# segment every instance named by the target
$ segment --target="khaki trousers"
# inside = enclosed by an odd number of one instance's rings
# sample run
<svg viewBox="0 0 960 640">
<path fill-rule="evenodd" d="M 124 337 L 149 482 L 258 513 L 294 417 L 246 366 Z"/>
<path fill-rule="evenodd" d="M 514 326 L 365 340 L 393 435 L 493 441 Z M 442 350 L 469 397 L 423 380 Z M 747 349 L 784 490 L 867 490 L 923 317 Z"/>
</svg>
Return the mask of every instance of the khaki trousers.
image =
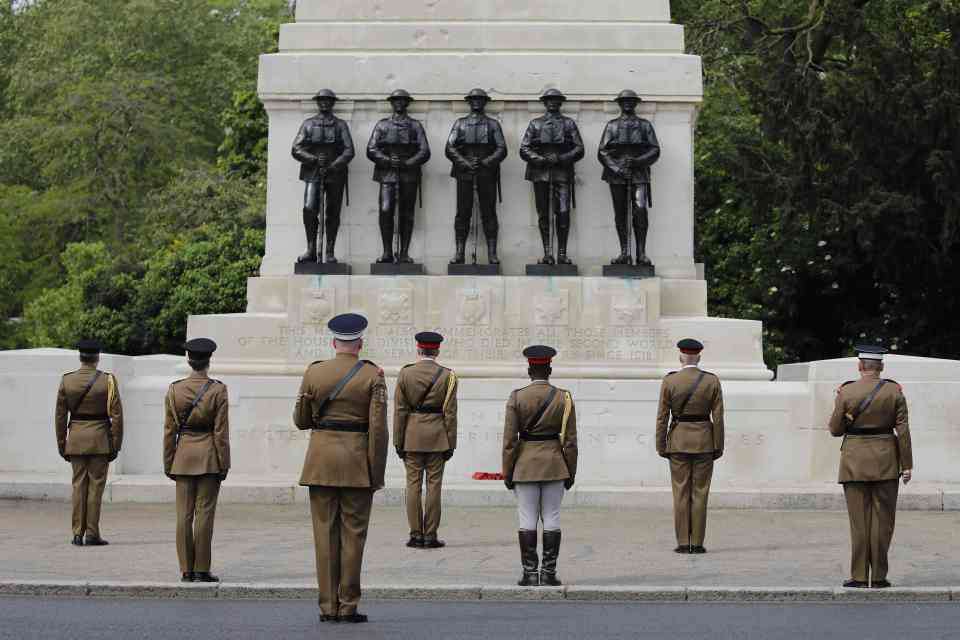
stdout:
<svg viewBox="0 0 960 640">
<path fill-rule="evenodd" d="M 361 594 L 360 582 L 363 556 L 373 499 L 373 490 L 368 488 L 353 488 L 310 486 L 310 502 L 313 525 L 320 610 L 323 614 L 344 616 L 356 613 Z"/>
<path fill-rule="evenodd" d="M 411 535 L 436 538 L 441 516 L 441 498 L 442 480 L 445 463 L 442 452 L 407 452 L 404 459 L 406 470 L 406 509 Z M 426 484 L 425 500 L 422 499 L 422 484 Z"/>
<path fill-rule="evenodd" d="M 85 533 L 93 537 L 100 537 L 99 523 L 100 519 L 102 498 L 107 478 L 109 462 L 107 455 L 71 455 L 70 460 L 73 472 L 72 481 L 72 523 L 73 535 L 83 536 Z"/>
<path fill-rule="evenodd" d="M 704 541 L 707 515 L 707 506 L 714 462 L 712 453 L 695 454 L 681 453 L 672 453 L 670 457 L 670 462 L 674 508 L 675 530 L 678 546 L 702 546 Z"/>
<path fill-rule="evenodd" d="M 888 552 L 894 533 L 899 481 L 895 479 L 886 481 L 868 482 L 848 482 L 843 484 L 849 518 L 851 539 L 851 578 L 862 582 L 886 580 L 888 569 Z"/>
<path fill-rule="evenodd" d="M 181 572 L 210 572 L 215 513 L 221 481 L 218 475 L 207 474 L 196 476 L 176 476 L 176 510 L 177 514 L 176 545 L 179 563 Z"/>
</svg>

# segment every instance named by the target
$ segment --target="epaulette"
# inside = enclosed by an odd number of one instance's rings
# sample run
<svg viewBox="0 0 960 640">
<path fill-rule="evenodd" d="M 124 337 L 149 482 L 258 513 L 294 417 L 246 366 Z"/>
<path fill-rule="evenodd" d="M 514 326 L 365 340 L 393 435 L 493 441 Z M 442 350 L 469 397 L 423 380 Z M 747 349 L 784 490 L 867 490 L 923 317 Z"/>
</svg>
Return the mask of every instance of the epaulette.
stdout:
<svg viewBox="0 0 960 640">
<path fill-rule="evenodd" d="M 892 379 L 882 379 L 886 382 L 892 383 L 896 385 L 901 392 L 902 392 L 903 389 L 901 384 L 896 381 Z"/>
<path fill-rule="evenodd" d="M 670 371 L 664 376 L 665 378 L 668 377 L 677 373 L 677 371 Z"/>
<path fill-rule="evenodd" d="M 857 381 L 851 380 L 850 381 L 846 381 L 841 384 L 840 386 L 843 387 L 852 384 Z"/>
<path fill-rule="evenodd" d="M 410 363 L 408 364 L 403 366 L 402 369 L 405 369 L 413 366 L 418 363 Z"/>
<path fill-rule="evenodd" d="M 718 378 L 717 374 L 714 373 L 709 371 L 703 370 L 701 368 L 701 371 L 705 374 Z"/>
<path fill-rule="evenodd" d="M 172 386 L 178 383 L 186 381 L 189 378 L 183 378 L 174 381 L 170 383 L 170 386 Z"/>
<path fill-rule="evenodd" d="M 312 362 L 308 365 L 308 369 L 311 366 L 325 362 L 322 360 L 317 360 Z"/>
<path fill-rule="evenodd" d="M 379 376 L 383 376 L 385 375 L 384 370 L 371 360 L 363 359 L 362 362 L 363 362 L 370 365 L 374 367 L 378 370 L 378 374 Z"/>
</svg>

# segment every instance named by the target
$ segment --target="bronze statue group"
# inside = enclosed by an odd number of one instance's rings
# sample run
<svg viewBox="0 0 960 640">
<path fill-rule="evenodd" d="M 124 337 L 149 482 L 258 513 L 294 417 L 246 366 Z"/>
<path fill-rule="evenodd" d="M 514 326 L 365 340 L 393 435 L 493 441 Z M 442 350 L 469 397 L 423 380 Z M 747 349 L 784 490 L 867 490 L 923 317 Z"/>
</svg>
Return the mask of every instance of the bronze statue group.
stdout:
<svg viewBox="0 0 960 640">
<path fill-rule="evenodd" d="M 295 427 L 311 432 L 299 484 L 309 488 L 321 622 L 365 622 L 368 618 L 357 610 L 361 596 L 361 568 L 374 493 L 383 487 L 390 437 L 387 429 L 388 397 L 384 373 L 376 364 L 360 358 L 367 319 L 349 312 L 332 318 L 328 324 L 335 358 L 312 363 L 304 374 L 293 412 Z M 860 378 L 838 387 L 829 432 L 842 439 L 839 480 L 847 500 L 851 541 L 851 577 L 842 584 L 850 588 L 889 588 L 887 555 L 893 534 L 899 481 L 910 482 L 913 464 L 906 400 L 898 383 L 882 378 L 884 348 L 858 346 Z M 506 402 L 502 447 L 502 482 L 517 495 L 522 586 L 560 586 L 557 569 L 561 545 L 560 511 L 564 493 L 574 486 L 578 466 L 577 417 L 573 394 L 550 383 L 556 349 L 542 344 L 525 348 L 530 384 L 512 392 Z M 177 552 L 183 582 L 218 582 L 219 578 L 210 572 L 214 519 L 220 485 L 231 469 L 227 385 L 207 376 L 216 343 L 198 337 L 184 344 L 191 375 L 170 385 L 165 399 L 162 431 L 164 472 L 176 484 Z M 433 331 L 413 335 L 418 360 L 400 370 L 394 395 L 393 446 L 406 467 L 408 547 L 437 550 L 445 546 L 437 535 L 440 523 L 442 471 L 457 447 L 458 379 L 453 371 L 437 362 L 444 337 Z M 670 461 L 677 554 L 703 554 L 709 491 L 714 462 L 724 454 L 724 408 L 720 379 L 699 367 L 703 344 L 691 337 L 678 342 L 680 368 L 663 378 L 656 421 L 656 452 Z M 93 340 L 79 343 L 81 369 L 65 374 L 57 394 L 55 429 L 59 452 L 73 467 L 73 545 L 106 545 L 99 528 L 100 504 L 110 461 L 116 459 L 122 445 L 123 417 L 117 378 L 98 369 L 100 345 Z M 538 528 L 542 528 L 542 553 L 538 553 Z"/>
<path fill-rule="evenodd" d="M 572 209 L 576 205 L 574 165 L 585 156 L 584 144 L 575 121 L 560 112 L 566 97 L 558 89 L 548 89 L 541 97 L 546 112 L 530 122 L 520 143 L 519 156 L 527 163 L 525 179 L 533 183 L 543 255 L 540 266 L 573 265 L 567 251 Z M 633 90 L 624 90 L 615 98 L 622 115 L 606 124 L 597 154 L 603 166 L 603 180 L 609 183 L 621 251 L 610 264 L 626 267 L 636 266 L 652 275 L 652 263 L 646 255 L 648 208 L 652 206 L 651 167 L 659 158 L 661 149 L 652 124 L 635 113 L 642 100 Z M 332 114 L 337 97 L 333 90 L 323 89 L 314 96 L 319 113 L 303 122 L 293 142 L 292 154 L 301 164 L 300 177 L 305 183 L 303 215 L 307 249 L 297 260 L 302 263 L 336 264 L 335 247 L 347 182 L 347 167 L 356 155 L 348 123 Z M 374 165 L 373 180 L 379 183 L 379 224 L 383 249 L 377 264 L 413 264 L 409 251 L 418 195 L 422 190 L 422 167 L 432 157 L 423 124 L 407 115 L 413 97 L 402 88 L 388 96 L 394 114 L 376 123 L 367 146 L 367 157 Z M 455 251 L 450 265 L 464 265 L 471 224 L 482 222 L 489 263 L 499 264 L 497 252 L 498 224 L 496 207 L 501 178 L 500 166 L 508 152 L 501 124 L 484 111 L 490 97 L 483 89 L 473 89 L 463 98 L 470 104 L 470 114 L 454 122 L 444 152 L 452 164 L 450 176 L 456 180 Z M 480 215 L 474 217 L 474 200 Z"/>
</svg>

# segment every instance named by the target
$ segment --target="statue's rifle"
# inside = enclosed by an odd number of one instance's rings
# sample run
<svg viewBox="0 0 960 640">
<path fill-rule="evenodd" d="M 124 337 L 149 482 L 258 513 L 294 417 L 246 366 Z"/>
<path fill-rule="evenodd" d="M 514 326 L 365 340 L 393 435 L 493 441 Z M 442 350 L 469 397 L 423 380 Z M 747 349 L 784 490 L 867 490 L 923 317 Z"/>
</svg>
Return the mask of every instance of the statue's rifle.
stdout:
<svg viewBox="0 0 960 640">
<path fill-rule="evenodd" d="M 325 192 L 326 168 L 321 168 L 319 172 L 318 205 L 318 222 L 316 259 L 317 263 L 324 263 L 324 245 L 325 219 Z"/>
<path fill-rule="evenodd" d="M 472 195 L 471 218 L 471 225 L 474 236 L 473 241 L 472 264 L 477 265 L 478 241 L 479 229 L 478 220 L 479 216 L 478 205 L 479 196 L 478 191 L 478 185 L 477 170 L 472 171 Z"/>
</svg>

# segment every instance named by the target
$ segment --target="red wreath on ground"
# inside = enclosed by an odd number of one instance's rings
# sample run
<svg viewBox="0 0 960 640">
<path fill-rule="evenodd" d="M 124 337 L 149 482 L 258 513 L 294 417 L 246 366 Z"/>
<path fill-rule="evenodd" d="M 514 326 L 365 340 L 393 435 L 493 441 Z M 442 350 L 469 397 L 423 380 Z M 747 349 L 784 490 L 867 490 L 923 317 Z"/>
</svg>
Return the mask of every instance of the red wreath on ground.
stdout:
<svg viewBox="0 0 960 640">
<path fill-rule="evenodd" d="M 504 480 L 503 474 L 499 472 L 489 473 L 491 472 L 476 472 L 472 475 L 472 479 L 477 480 Z"/>
</svg>

